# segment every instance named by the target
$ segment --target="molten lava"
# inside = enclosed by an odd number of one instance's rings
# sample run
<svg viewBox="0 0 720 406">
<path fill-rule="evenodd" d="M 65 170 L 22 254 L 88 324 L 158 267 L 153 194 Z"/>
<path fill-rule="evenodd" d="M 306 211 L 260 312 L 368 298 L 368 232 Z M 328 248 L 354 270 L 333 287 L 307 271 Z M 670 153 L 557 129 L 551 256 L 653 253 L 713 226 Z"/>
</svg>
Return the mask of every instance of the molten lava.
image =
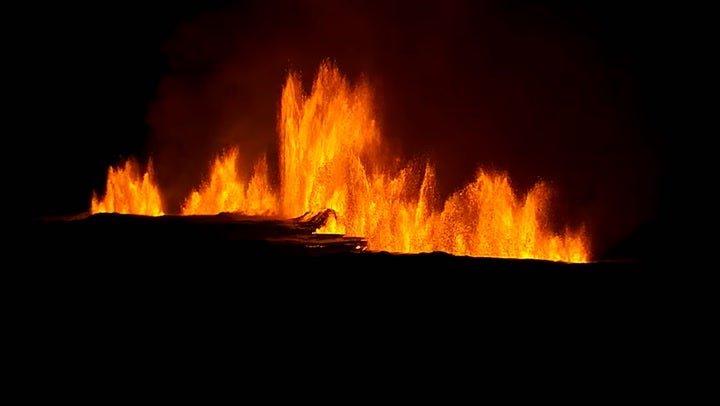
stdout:
<svg viewBox="0 0 720 406">
<path fill-rule="evenodd" d="M 331 209 L 335 212 L 317 232 L 365 237 L 369 250 L 402 253 L 442 251 L 457 255 L 508 258 L 529 258 L 571 262 L 586 262 L 590 259 L 588 238 L 583 230 L 554 232 L 547 221 L 550 190 L 544 183 L 538 183 L 524 196 L 516 195 L 507 174 L 477 170 L 475 180 L 443 201 L 437 197 L 435 171 L 431 163 L 409 163 L 399 171 L 383 170 L 383 160 L 379 153 L 382 140 L 374 116 L 371 88 L 365 80 L 352 85 L 334 65 L 326 61 L 320 67 L 309 94 L 304 93 L 299 75 L 291 72 L 282 90 L 279 123 L 279 191 L 272 190 L 266 158 L 258 160 L 248 181 L 242 181 L 237 169 L 239 150 L 235 148 L 217 158 L 211 169 L 209 180 L 187 198 L 182 208 L 182 214 L 214 214 L 222 212 L 237 212 L 249 215 L 277 214 L 289 218 Z M 146 173 L 142 189 L 123 188 L 114 190 L 106 199 L 126 199 L 122 192 L 148 191 L 160 208 L 157 187 L 151 186 Z M 103 208 L 119 211 L 117 203 L 107 202 Z M 118 173 L 110 171 L 108 185 L 119 182 L 110 178 Z"/>
<path fill-rule="evenodd" d="M 353 190 L 358 186 L 363 187 L 367 175 L 360 160 L 361 153 L 379 143 L 380 137 L 373 117 L 370 89 L 365 82 L 353 88 L 333 65 L 324 62 L 320 67 L 309 97 L 304 95 L 299 75 L 290 73 L 282 92 L 279 129 L 280 143 L 280 178 L 282 208 L 283 214 L 290 216 L 310 212 L 319 212 L 329 207 L 339 213 L 349 213 Z"/>
<path fill-rule="evenodd" d="M 429 162 L 418 170 L 417 165 L 409 165 L 394 176 L 387 173 L 372 173 L 366 166 L 375 168 L 383 166 L 376 148 L 381 141 L 373 114 L 371 93 L 365 81 L 353 88 L 333 65 L 326 63 L 321 66 L 309 95 L 304 95 L 298 75 L 290 74 L 282 93 L 280 135 L 281 200 L 284 216 L 308 212 L 318 212 L 329 207 L 337 213 L 337 220 L 317 231 L 362 236 L 367 238 L 369 250 L 409 253 L 439 251 L 461 255 L 509 258 L 532 258 L 584 263 L 588 258 L 587 242 L 581 232 L 555 235 L 544 222 L 549 191 L 543 184 L 538 184 L 523 198 L 516 196 L 506 175 L 478 171 L 475 181 L 453 195 L 437 210 L 434 169 Z"/>
<path fill-rule="evenodd" d="M 110 167 L 107 176 L 105 195 L 100 201 L 97 194 L 93 192 L 90 211 L 92 214 L 99 213 L 113 213 L 132 214 L 152 216 L 159 216 L 164 215 L 161 196 L 158 187 L 154 182 L 151 162 L 149 162 L 147 171 L 141 174 L 140 165 L 133 159 L 127 159 L 122 166 L 116 168 Z"/>
<path fill-rule="evenodd" d="M 237 168 L 237 164 L 239 157 L 239 149 L 235 147 L 216 159 L 212 168 L 209 181 L 198 190 L 192 192 L 185 202 L 182 208 L 182 215 L 213 214 L 225 212 L 233 213 L 237 212 L 249 215 L 273 215 L 277 213 L 277 198 L 270 186 L 267 161 L 264 157 L 255 163 L 253 173 L 249 182 L 244 182 L 240 179 Z"/>
</svg>

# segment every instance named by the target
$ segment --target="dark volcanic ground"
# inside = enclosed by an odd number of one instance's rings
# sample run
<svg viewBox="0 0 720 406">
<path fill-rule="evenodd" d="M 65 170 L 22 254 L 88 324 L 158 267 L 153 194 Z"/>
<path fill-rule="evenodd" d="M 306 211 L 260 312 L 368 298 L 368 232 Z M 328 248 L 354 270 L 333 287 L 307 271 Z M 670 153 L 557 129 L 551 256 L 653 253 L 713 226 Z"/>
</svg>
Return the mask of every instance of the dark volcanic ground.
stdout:
<svg viewBox="0 0 720 406">
<path fill-rule="evenodd" d="M 1 399 L 100 401 L 123 400 L 244 400 L 248 401 L 353 400 L 499 400 L 508 401 L 655 400 L 668 401 L 717 399 L 716 312 L 710 305 L 714 288 L 682 276 L 682 270 L 656 259 L 570 264 L 539 261 L 456 257 L 441 253 L 406 255 L 363 252 L 363 240 L 309 235 L 313 221 L 260 221 L 229 216 L 151 218 L 119 215 L 97 215 L 83 218 L 36 220 L 13 232 L 4 272 L 4 368 L 7 373 Z"/>
</svg>

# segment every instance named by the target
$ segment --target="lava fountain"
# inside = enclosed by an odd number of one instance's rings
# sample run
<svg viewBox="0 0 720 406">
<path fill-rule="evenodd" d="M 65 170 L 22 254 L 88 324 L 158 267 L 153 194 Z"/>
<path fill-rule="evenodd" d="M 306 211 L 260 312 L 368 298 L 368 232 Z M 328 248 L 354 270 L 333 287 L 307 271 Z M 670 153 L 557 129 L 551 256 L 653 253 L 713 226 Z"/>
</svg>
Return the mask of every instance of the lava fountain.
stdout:
<svg viewBox="0 0 720 406">
<path fill-rule="evenodd" d="M 457 255 L 505 258 L 527 258 L 571 262 L 588 262 L 590 257 L 588 237 L 583 229 L 554 232 L 548 220 L 551 189 L 541 181 L 522 197 L 516 193 L 507 174 L 478 169 L 473 181 L 441 202 L 437 196 L 435 170 L 431 162 L 411 162 L 399 170 L 384 169 L 381 153 L 382 137 L 374 116 L 371 88 L 365 79 L 355 84 L 349 82 L 331 62 L 325 61 L 320 66 L 309 93 L 304 93 L 300 76 L 290 72 L 282 91 L 278 125 L 279 147 L 279 190 L 273 191 L 265 157 L 255 163 L 253 173 L 243 181 L 237 172 L 238 149 L 234 148 L 218 157 L 212 166 L 208 181 L 186 199 L 181 214 L 214 214 L 222 212 L 237 212 L 249 215 L 278 215 L 289 218 L 330 209 L 336 214 L 315 232 L 365 237 L 369 250 L 407 253 L 441 251 Z M 135 188 L 114 189 L 105 199 L 124 199 L 120 192 L 135 193 Z M 147 193 L 157 193 L 157 187 L 146 186 Z M 106 210 L 117 206 L 105 202 Z"/>
<path fill-rule="evenodd" d="M 508 258 L 530 258 L 580 262 L 588 261 L 588 245 L 583 231 L 554 234 L 546 221 L 550 191 L 546 185 L 539 183 L 523 197 L 516 196 L 507 175 L 479 170 L 474 181 L 448 198 L 437 211 L 435 170 L 430 162 L 420 165 L 410 164 L 395 175 L 365 169 L 382 167 L 378 146 L 381 140 L 373 112 L 372 94 L 365 80 L 355 86 L 350 85 L 333 64 L 326 62 L 321 65 L 309 95 L 303 95 L 300 78 L 294 74 L 289 75 L 282 93 L 280 121 L 280 156 L 282 213 L 288 215 L 332 209 L 337 213 L 336 221 L 317 231 L 362 236 L 367 239 L 369 250 L 409 253 L 440 251 L 461 255 Z"/>
<path fill-rule="evenodd" d="M 135 159 L 130 158 L 117 167 L 110 167 L 107 174 L 106 187 L 104 196 L 100 199 L 97 193 L 93 192 L 90 209 L 91 213 L 111 213 L 132 214 L 152 216 L 159 216 L 164 215 L 161 196 L 158 187 L 154 181 L 151 160 L 145 173 L 141 173 L 140 165 Z"/>
<path fill-rule="evenodd" d="M 236 146 L 216 158 L 211 170 L 209 179 L 200 189 L 193 191 L 182 206 L 182 215 L 213 214 L 224 212 L 237 212 L 252 216 L 269 215 L 275 215 L 278 210 L 277 198 L 270 185 L 268 173 L 267 159 L 264 157 L 255 163 L 252 176 L 249 182 L 244 182 L 240 179 L 237 168 L 237 163 L 239 159 L 239 150 Z"/>
</svg>

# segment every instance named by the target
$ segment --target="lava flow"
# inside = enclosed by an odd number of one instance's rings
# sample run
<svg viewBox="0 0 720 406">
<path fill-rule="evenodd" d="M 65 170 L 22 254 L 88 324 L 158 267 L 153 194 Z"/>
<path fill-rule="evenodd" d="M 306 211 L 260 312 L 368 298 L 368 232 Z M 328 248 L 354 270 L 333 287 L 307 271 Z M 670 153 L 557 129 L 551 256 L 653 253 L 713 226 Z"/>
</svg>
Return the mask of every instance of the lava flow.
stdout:
<svg viewBox="0 0 720 406">
<path fill-rule="evenodd" d="M 234 148 L 218 157 L 212 167 L 208 181 L 189 196 L 182 208 L 182 214 L 216 214 L 222 212 L 236 212 L 248 215 L 279 215 L 287 218 L 331 209 L 336 213 L 316 232 L 365 237 L 369 250 L 407 253 L 441 251 L 457 255 L 506 258 L 527 258 L 571 262 L 588 262 L 590 257 L 588 237 L 583 229 L 554 232 L 547 222 L 551 189 L 539 182 L 524 196 L 517 196 L 507 174 L 478 170 L 473 181 L 441 202 L 436 194 L 435 168 L 431 162 L 413 162 L 398 170 L 385 170 L 380 152 L 382 138 L 374 116 L 371 88 L 365 80 L 352 85 L 334 65 L 326 61 L 320 67 L 309 94 L 304 93 L 299 75 L 291 72 L 282 91 L 278 126 L 279 144 L 279 185 L 277 191 L 273 189 L 265 157 L 255 163 L 253 173 L 241 180 L 236 165 L 241 156 L 238 149 Z M 145 185 L 152 180 L 147 173 L 143 178 L 142 187 L 116 178 L 130 173 L 109 172 L 108 191 L 102 205 L 93 202 L 91 212 L 145 209 L 152 203 L 160 207 L 156 186 Z M 129 196 L 135 198 L 137 192 L 147 193 L 148 203 L 118 206 Z M 159 215 L 161 211 L 137 213 Z"/>
</svg>

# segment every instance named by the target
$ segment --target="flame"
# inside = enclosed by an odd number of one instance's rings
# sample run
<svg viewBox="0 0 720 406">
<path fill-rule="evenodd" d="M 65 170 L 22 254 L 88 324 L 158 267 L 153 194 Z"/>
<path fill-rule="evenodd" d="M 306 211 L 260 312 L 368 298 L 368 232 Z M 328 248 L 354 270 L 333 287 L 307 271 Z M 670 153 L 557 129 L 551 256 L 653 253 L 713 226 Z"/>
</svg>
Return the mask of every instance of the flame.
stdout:
<svg viewBox="0 0 720 406">
<path fill-rule="evenodd" d="M 252 215 L 278 215 L 289 218 L 330 209 L 335 213 L 316 232 L 366 237 L 369 250 L 402 253 L 442 251 L 457 255 L 509 258 L 528 258 L 570 262 L 589 262 L 589 240 L 583 228 L 554 233 L 547 221 L 551 189 L 540 182 L 522 197 L 516 194 L 506 173 L 477 170 L 475 180 L 442 201 L 437 197 L 435 169 L 430 162 L 411 162 L 398 171 L 382 170 L 381 137 L 374 115 L 371 88 L 365 80 L 352 85 L 331 62 L 326 61 L 321 64 L 309 94 L 304 93 L 300 76 L 290 72 L 282 91 L 278 125 L 279 145 L 279 190 L 272 189 L 265 156 L 256 162 L 249 181 L 243 182 L 238 174 L 237 163 L 240 158 L 238 148 L 233 148 L 216 158 L 211 168 L 208 181 L 189 195 L 181 209 L 183 215 L 236 212 Z M 126 200 L 122 192 L 129 191 L 134 199 L 136 190 L 147 193 L 160 208 L 159 194 L 146 173 L 141 188 L 110 188 L 104 205 L 93 203 L 93 208 L 135 210 L 145 206 L 118 206 L 112 199 Z M 108 186 L 118 184 L 118 174 L 110 169 Z"/>
<path fill-rule="evenodd" d="M 132 158 L 126 160 L 121 166 L 109 168 L 107 176 L 105 196 L 100 200 L 96 192 L 92 194 L 90 211 L 92 214 L 99 213 L 113 213 L 132 214 L 152 216 L 164 216 L 161 197 L 159 190 L 153 179 L 152 162 L 149 162 L 147 171 L 141 175 L 139 164 Z"/>
</svg>

